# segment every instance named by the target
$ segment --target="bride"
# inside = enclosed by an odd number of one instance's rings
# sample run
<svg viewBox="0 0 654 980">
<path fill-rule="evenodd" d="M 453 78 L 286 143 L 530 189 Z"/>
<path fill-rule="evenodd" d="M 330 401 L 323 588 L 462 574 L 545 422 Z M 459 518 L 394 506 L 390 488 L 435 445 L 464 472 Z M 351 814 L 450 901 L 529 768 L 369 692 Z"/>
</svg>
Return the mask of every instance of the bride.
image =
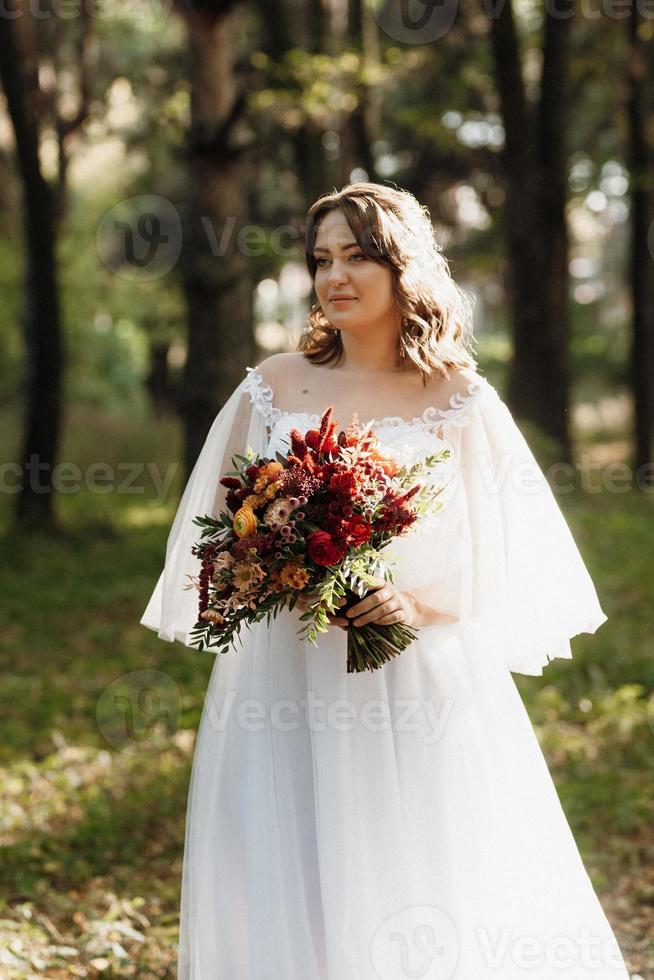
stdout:
<svg viewBox="0 0 654 980">
<path fill-rule="evenodd" d="M 200 565 L 190 552 L 198 531 L 192 517 L 226 509 L 219 478 L 248 447 L 270 458 L 287 449 L 290 429 L 313 427 L 328 404 L 343 429 L 354 413 L 372 425 L 384 448 L 405 462 L 450 447 L 444 507 L 431 523 L 393 542 L 389 558 L 394 580 L 380 580 L 346 615 L 330 615 L 330 628 L 313 644 L 298 637 L 302 604 L 253 625 L 236 649 L 215 657 L 196 744 L 188 801 L 181 900 L 178 980 L 587 980 L 629 980 L 624 962 L 580 855 L 511 672 L 540 675 L 551 658 L 571 658 L 570 637 L 597 629 L 606 619 L 582 559 L 542 471 L 496 390 L 478 372 L 471 353 L 471 308 L 440 254 L 427 211 L 409 193 L 362 181 L 319 199 L 307 214 L 307 263 L 318 295 L 298 351 L 267 358 L 243 378 L 215 419 L 184 493 L 169 535 L 164 568 L 141 621 L 165 640 L 185 643 L 197 619 L 197 593 L 187 585 Z M 420 636 L 400 655 L 375 672 L 346 673 L 347 629 L 370 622 L 416 626 Z"/>
</svg>

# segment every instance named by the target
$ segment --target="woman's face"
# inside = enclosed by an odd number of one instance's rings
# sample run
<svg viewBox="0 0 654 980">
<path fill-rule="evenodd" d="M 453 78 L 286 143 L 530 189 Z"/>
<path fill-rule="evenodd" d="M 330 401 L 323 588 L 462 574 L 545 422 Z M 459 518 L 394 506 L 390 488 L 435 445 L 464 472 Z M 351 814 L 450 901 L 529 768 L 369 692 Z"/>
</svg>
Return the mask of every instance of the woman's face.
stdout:
<svg viewBox="0 0 654 980">
<path fill-rule="evenodd" d="M 325 316 L 333 326 L 347 332 L 364 333 L 366 327 L 380 327 L 386 321 L 390 329 L 397 330 L 399 326 L 399 313 L 392 290 L 392 272 L 387 266 L 368 257 L 358 244 L 342 211 L 338 209 L 328 212 L 322 219 L 317 230 L 314 252 L 317 266 L 314 284 L 317 296 Z M 338 295 L 351 297 L 342 301 L 337 300 Z"/>
</svg>

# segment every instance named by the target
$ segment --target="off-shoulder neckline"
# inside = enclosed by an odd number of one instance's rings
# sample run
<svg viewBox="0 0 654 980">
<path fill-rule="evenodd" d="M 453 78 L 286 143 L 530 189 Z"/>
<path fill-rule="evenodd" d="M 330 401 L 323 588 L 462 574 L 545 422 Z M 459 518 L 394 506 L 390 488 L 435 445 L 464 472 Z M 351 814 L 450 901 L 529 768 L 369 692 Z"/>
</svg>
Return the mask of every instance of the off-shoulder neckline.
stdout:
<svg viewBox="0 0 654 980">
<path fill-rule="evenodd" d="M 410 419 L 399 416 L 387 416 L 364 421 L 374 429 L 406 425 L 428 426 L 435 423 L 450 422 L 455 425 L 466 425 L 468 421 L 467 415 L 464 411 L 483 391 L 493 388 L 485 377 L 479 376 L 479 380 L 469 382 L 464 393 L 456 392 L 451 395 L 447 409 L 429 405 L 420 415 Z M 257 367 L 247 366 L 246 387 L 249 391 L 253 401 L 269 425 L 273 425 L 278 419 L 285 417 L 299 418 L 308 421 L 319 421 L 321 415 L 302 411 L 293 412 L 280 409 L 273 405 L 274 393 L 272 386 L 264 380 L 262 375 Z"/>
</svg>

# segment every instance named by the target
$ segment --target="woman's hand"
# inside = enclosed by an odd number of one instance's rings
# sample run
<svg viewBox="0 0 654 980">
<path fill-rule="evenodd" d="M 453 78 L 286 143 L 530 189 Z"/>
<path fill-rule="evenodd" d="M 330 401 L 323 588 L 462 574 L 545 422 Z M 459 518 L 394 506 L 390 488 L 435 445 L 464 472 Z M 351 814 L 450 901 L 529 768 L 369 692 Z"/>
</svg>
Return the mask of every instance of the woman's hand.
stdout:
<svg viewBox="0 0 654 980">
<path fill-rule="evenodd" d="M 458 617 L 452 614 L 441 612 L 421 604 L 411 593 L 399 591 L 392 583 L 377 579 L 371 591 L 341 617 L 327 612 L 327 618 L 330 624 L 346 629 L 351 625 L 360 626 L 373 622 L 383 625 L 398 623 L 415 628 L 437 624 L 458 622 Z M 296 604 L 303 612 L 309 608 L 309 600 L 317 598 L 315 593 L 299 594 Z M 338 599 L 336 604 L 340 606 L 345 603 L 345 599 Z"/>
<path fill-rule="evenodd" d="M 414 599 L 410 594 L 402 592 L 392 583 L 378 579 L 369 592 L 355 605 L 346 612 L 347 621 L 355 626 L 362 626 L 371 623 L 383 625 L 401 624 L 414 627 L 418 625 L 416 613 L 416 604 Z"/>
</svg>

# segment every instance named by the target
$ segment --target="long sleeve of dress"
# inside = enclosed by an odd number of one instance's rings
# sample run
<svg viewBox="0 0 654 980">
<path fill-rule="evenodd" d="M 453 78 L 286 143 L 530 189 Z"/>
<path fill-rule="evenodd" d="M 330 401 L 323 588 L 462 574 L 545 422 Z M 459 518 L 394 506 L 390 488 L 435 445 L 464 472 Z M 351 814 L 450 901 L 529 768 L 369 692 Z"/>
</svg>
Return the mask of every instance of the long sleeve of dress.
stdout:
<svg viewBox="0 0 654 980">
<path fill-rule="evenodd" d="M 164 567 L 142 617 L 139 623 L 157 632 L 160 639 L 171 641 L 177 640 L 190 646 L 189 635 L 198 619 L 198 593 L 194 588 L 185 589 L 190 582 L 188 575 L 197 575 L 200 569 L 200 560 L 191 554 L 191 547 L 200 535 L 200 529 L 192 520 L 198 515 L 218 515 L 224 504 L 226 490 L 218 483 L 221 476 L 233 469 L 231 461 L 234 454 L 245 454 L 249 446 L 258 454 L 265 453 L 267 437 L 263 414 L 256 410 L 256 399 L 253 392 L 250 377 L 246 376 L 234 391 L 215 418 L 187 483 L 168 536 Z"/>
<path fill-rule="evenodd" d="M 563 514 L 545 476 L 509 410 L 492 385 L 483 379 L 474 398 L 470 398 L 454 440 L 457 487 L 442 513 L 440 525 L 414 545 L 417 584 L 410 582 L 408 590 L 427 607 L 457 615 L 462 624 L 470 620 L 481 627 L 511 671 L 538 676 L 554 657 L 571 659 L 570 638 L 582 632 L 593 633 L 607 618 L 600 605 L 596 590 Z"/>
</svg>

